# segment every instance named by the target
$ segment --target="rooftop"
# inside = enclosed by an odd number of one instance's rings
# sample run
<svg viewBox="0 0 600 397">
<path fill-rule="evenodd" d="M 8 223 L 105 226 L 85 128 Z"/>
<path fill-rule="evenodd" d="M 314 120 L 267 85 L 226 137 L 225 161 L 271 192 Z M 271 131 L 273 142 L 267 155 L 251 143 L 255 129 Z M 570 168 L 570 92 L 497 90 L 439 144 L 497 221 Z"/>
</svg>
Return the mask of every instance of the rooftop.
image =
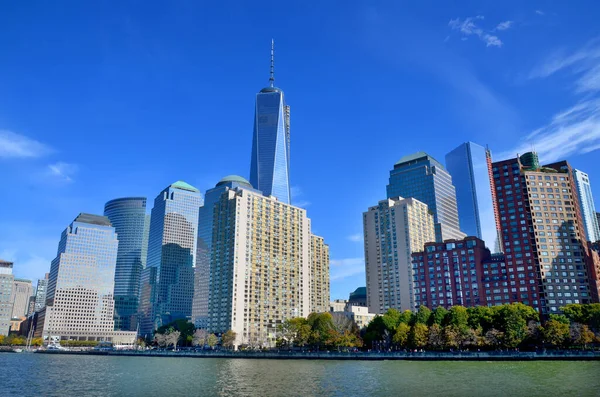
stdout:
<svg viewBox="0 0 600 397">
<path fill-rule="evenodd" d="M 178 181 L 170 185 L 170 187 L 193 192 L 198 192 L 200 191 L 196 188 L 183 181 Z"/>
<path fill-rule="evenodd" d="M 238 183 L 242 185 L 244 185 L 250 188 L 252 188 L 252 186 L 249 181 L 248 181 L 244 178 L 238 175 L 228 175 L 221 179 L 216 185 L 216 186 L 220 186 L 229 183 Z"/>
<path fill-rule="evenodd" d="M 395 167 L 401 165 L 419 160 L 423 159 L 427 159 L 434 162 L 438 165 L 444 167 L 437 160 L 425 152 L 421 151 L 414 153 L 403 157 L 395 163 Z"/>
<path fill-rule="evenodd" d="M 260 93 L 268 93 L 279 92 L 283 92 L 277 87 L 266 87 L 262 89 L 261 88 Z"/>
<path fill-rule="evenodd" d="M 78 222 L 98 225 L 103 226 L 112 226 L 112 225 L 108 217 L 91 214 L 85 213 L 80 213 L 74 221 L 74 222 Z"/>
</svg>

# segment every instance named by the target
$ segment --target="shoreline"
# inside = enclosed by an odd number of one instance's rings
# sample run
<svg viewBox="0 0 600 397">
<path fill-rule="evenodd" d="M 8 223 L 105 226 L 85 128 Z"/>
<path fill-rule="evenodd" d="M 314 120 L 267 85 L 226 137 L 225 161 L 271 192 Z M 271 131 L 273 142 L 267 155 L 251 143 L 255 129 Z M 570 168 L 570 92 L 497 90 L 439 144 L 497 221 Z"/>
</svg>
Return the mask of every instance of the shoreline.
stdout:
<svg viewBox="0 0 600 397">
<path fill-rule="evenodd" d="M 163 351 L 159 352 L 153 351 L 37 351 L 38 354 L 83 355 L 108 356 L 145 357 L 215 358 L 250 359 L 297 360 L 339 360 L 372 361 L 398 360 L 413 361 L 600 361 L 600 351 L 581 351 L 577 352 L 565 351 L 525 352 L 418 352 L 414 353 L 394 352 L 382 353 L 372 352 L 368 353 L 318 352 L 311 353 L 267 352 L 189 352 L 183 351 L 177 352 Z"/>
</svg>

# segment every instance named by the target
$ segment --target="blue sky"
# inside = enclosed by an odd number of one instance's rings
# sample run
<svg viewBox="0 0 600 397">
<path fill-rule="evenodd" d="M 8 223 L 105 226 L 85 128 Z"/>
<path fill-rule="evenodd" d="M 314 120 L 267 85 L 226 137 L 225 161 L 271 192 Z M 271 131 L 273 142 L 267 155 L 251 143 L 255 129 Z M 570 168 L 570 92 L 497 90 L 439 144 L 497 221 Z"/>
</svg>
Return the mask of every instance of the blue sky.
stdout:
<svg viewBox="0 0 600 397">
<path fill-rule="evenodd" d="M 421 149 L 443 161 L 445 154 L 466 140 L 489 145 L 497 161 L 535 147 L 545 162 L 565 158 L 590 175 L 596 197 L 600 197 L 598 160 L 600 145 L 600 4 L 594 1 L 563 2 L 509 1 L 500 2 L 426 1 L 421 2 L 361 1 L 331 2 L 178 2 L 127 1 L 111 2 L 5 2 L 0 17 L 0 257 L 15 261 L 15 275 L 35 279 L 48 270 L 62 230 L 81 212 L 102 213 L 104 202 L 120 196 L 145 195 L 151 200 L 167 185 L 181 178 L 205 192 L 223 176 L 236 173 L 248 177 L 255 92 L 268 84 L 270 38 L 276 42 L 275 78 L 291 107 L 291 175 L 294 203 L 306 206 L 315 233 L 324 236 L 331 248 L 331 298 L 340 298 L 364 283 L 362 212 L 384 198 L 388 173 L 397 159 Z"/>
</svg>

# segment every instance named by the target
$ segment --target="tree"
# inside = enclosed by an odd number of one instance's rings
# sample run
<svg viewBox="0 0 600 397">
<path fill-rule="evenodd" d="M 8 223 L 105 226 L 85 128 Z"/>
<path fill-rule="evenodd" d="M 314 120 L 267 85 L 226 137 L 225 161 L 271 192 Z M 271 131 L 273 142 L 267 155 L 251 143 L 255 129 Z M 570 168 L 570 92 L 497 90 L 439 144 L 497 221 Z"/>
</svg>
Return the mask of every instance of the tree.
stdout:
<svg viewBox="0 0 600 397">
<path fill-rule="evenodd" d="M 154 342 L 160 347 L 164 347 L 166 344 L 166 335 L 162 334 L 155 334 Z"/>
<path fill-rule="evenodd" d="M 421 324 L 425 324 L 425 325 L 429 324 L 430 318 L 432 314 L 432 312 L 428 307 L 421 305 L 418 309 L 418 310 L 414 318 L 415 323 Z"/>
<path fill-rule="evenodd" d="M 393 333 L 396 329 L 400 323 L 401 314 L 397 309 L 389 308 L 386 312 L 382 317 L 383 324 L 388 331 Z"/>
<path fill-rule="evenodd" d="M 408 341 L 410 330 L 410 326 L 409 328 L 408 324 L 401 322 L 397 327 L 392 339 L 394 344 L 395 344 L 400 347 L 406 347 Z"/>
<path fill-rule="evenodd" d="M 194 346 L 199 346 L 203 347 L 206 343 L 206 341 L 208 334 L 206 330 L 202 329 L 196 329 L 194 333 L 192 342 Z"/>
<path fill-rule="evenodd" d="M 166 334 L 174 330 L 181 332 L 180 341 L 187 345 L 192 343 L 193 339 L 193 335 L 195 331 L 195 328 L 193 324 L 185 319 L 179 319 L 167 324 L 160 327 L 156 330 L 155 334 Z"/>
<path fill-rule="evenodd" d="M 311 313 L 307 319 L 308 324 L 311 330 L 309 342 L 319 347 L 322 345 L 327 343 L 330 333 L 329 331 L 335 329 L 333 322 L 333 316 L 329 313 Z"/>
<path fill-rule="evenodd" d="M 172 345 L 173 346 L 173 350 L 177 350 L 177 345 L 181 335 L 181 332 L 176 330 L 171 330 L 169 333 L 165 334 L 165 343 L 167 347 Z"/>
<path fill-rule="evenodd" d="M 484 338 L 485 344 L 490 347 L 495 348 L 499 348 L 501 345 L 504 339 L 504 333 L 494 328 L 492 328 L 486 332 Z"/>
<path fill-rule="evenodd" d="M 443 347 L 444 343 L 443 335 L 443 331 L 440 325 L 435 323 L 429 327 L 428 345 L 434 349 L 439 349 Z"/>
<path fill-rule="evenodd" d="M 494 311 L 491 307 L 485 306 L 476 306 L 467 308 L 468 320 L 468 324 L 470 328 L 474 329 L 481 328 L 483 333 L 487 332 L 487 331 L 493 327 L 494 317 Z"/>
<path fill-rule="evenodd" d="M 423 323 L 415 323 L 411 329 L 409 337 L 409 341 L 411 345 L 416 348 L 422 348 L 426 346 L 428 341 L 429 331 L 428 327 Z"/>
<path fill-rule="evenodd" d="M 456 327 L 461 330 L 468 328 L 468 313 L 466 308 L 462 306 L 454 306 L 450 308 L 450 309 L 446 317 L 446 322 L 448 325 L 452 325 Z"/>
<path fill-rule="evenodd" d="M 221 338 L 222 342 L 222 346 L 226 348 L 231 348 L 234 346 L 237 334 L 232 330 L 229 330 L 223 334 Z"/>
<path fill-rule="evenodd" d="M 519 303 L 513 303 L 500 306 L 497 307 L 494 325 L 495 328 L 504 333 L 503 346 L 510 348 L 514 348 L 518 346 L 524 341 L 528 334 L 527 325 L 529 321 L 539 321 L 539 315 L 532 307 Z"/>
<path fill-rule="evenodd" d="M 454 348 L 458 347 L 461 342 L 460 335 L 460 331 L 457 326 L 453 325 L 449 325 L 443 328 L 443 335 L 444 345 L 448 348 Z"/>
<path fill-rule="evenodd" d="M 430 320 L 431 324 L 436 324 L 441 326 L 443 323 L 445 318 L 448 313 L 448 312 L 444 307 L 440 306 L 438 306 L 433 312 L 433 313 Z"/>
<path fill-rule="evenodd" d="M 332 320 L 334 329 L 343 334 L 345 331 L 352 331 L 355 325 L 353 320 L 347 316 L 343 313 L 339 312 L 333 312 L 332 315 Z"/>
<path fill-rule="evenodd" d="M 569 325 L 554 319 L 551 319 L 545 323 L 541 330 L 545 342 L 550 344 L 555 347 L 562 347 L 568 339 L 570 335 L 569 330 Z"/>
<path fill-rule="evenodd" d="M 218 344 L 218 338 L 216 335 L 212 334 L 211 334 L 207 336 L 206 343 L 211 349 Z"/>
<path fill-rule="evenodd" d="M 571 325 L 569 330 L 570 334 L 571 343 L 577 346 L 581 346 L 586 349 L 588 344 L 593 342 L 595 337 L 594 333 L 590 330 L 588 326 L 576 323 Z"/>
<path fill-rule="evenodd" d="M 38 347 L 43 345 L 43 339 L 41 338 L 33 338 L 31 341 L 31 345 L 36 346 Z M 1 341 L 0 343 L 1 345 Z"/>
</svg>

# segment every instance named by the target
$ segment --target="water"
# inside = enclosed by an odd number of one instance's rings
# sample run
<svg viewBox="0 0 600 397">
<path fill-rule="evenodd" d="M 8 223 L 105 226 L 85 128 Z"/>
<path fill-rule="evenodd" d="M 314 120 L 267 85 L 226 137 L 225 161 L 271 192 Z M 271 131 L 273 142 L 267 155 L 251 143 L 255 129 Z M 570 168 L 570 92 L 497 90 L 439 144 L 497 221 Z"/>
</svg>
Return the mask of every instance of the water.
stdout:
<svg viewBox="0 0 600 397">
<path fill-rule="evenodd" d="M 139 357 L 84 356 L 0 353 L 0 396 L 180 396 L 401 396 L 600 396 L 600 362 L 492 362 L 328 361 Z"/>
</svg>

